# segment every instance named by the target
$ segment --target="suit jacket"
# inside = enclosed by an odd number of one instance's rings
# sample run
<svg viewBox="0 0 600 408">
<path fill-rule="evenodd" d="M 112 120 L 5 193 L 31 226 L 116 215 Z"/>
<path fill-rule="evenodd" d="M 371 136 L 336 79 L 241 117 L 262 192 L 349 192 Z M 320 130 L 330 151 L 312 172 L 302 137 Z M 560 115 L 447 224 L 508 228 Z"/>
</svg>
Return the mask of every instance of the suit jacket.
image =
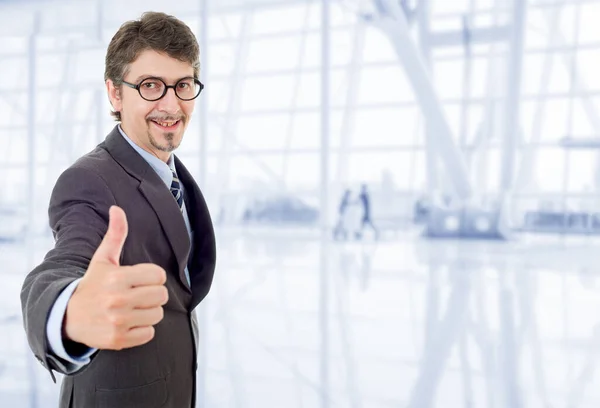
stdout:
<svg viewBox="0 0 600 408">
<path fill-rule="evenodd" d="M 203 196 L 190 174 L 179 159 L 175 157 L 176 170 L 186 192 L 185 197 L 193 239 L 192 247 L 179 206 L 159 176 L 119 133 L 116 126 L 103 142 L 61 174 L 53 190 L 49 207 L 49 220 L 55 239 L 55 246 L 46 256 L 43 262 L 27 275 L 21 293 L 23 320 L 30 347 L 40 363 L 47 368 L 55 382 L 53 370 L 65 374 L 65 365 L 49 351 L 46 333 L 46 324 L 50 310 L 61 291 L 74 280 L 83 276 L 108 227 L 108 211 L 111 205 L 119 205 L 126 213 L 129 229 L 121 257 L 121 266 L 152 262 L 167 270 L 168 303 L 164 305 L 164 319 L 155 326 L 155 337 L 147 344 L 119 351 L 101 350 L 94 354 L 90 363 L 78 372 L 64 377 L 61 388 L 60 407 L 133 408 L 184 408 L 194 407 L 197 361 L 197 324 L 193 310 L 208 293 L 212 282 L 216 261 L 215 238 L 211 219 Z M 184 271 L 187 264 L 192 288 L 188 284 Z"/>
</svg>

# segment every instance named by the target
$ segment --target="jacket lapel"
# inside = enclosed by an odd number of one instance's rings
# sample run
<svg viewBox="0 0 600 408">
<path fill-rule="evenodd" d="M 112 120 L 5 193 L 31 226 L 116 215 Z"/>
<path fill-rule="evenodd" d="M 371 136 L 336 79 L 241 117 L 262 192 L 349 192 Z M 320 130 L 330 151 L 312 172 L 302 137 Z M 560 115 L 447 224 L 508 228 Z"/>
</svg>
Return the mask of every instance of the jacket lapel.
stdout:
<svg viewBox="0 0 600 408">
<path fill-rule="evenodd" d="M 193 252 L 190 256 L 189 268 L 191 284 L 193 289 L 192 300 L 192 309 L 206 296 L 212 283 L 216 261 L 216 243 L 214 231 L 209 211 L 204 198 L 198 186 L 190 173 L 176 155 L 174 158 L 175 167 L 180 180 L 185 188 L 185 197 L 187 211 L 194 239 L 193 248 Z"/>
<path fill-rule="evenodd" d="M 122 136 L 116 126 L 101 145 L 103 146 L 121 167 L 140 182 L 138 189 L 154 210 L 175 256 L 178 264 L 178 276 L 185 288 L 191 292 L 184 271 L 187 264 L 190 250 L 190 240 L 184 221 L 177 203 L 158 175 L 150 166 L 129 144 Z"/>
<path fill-rule="evenodd" d="M 181 213 L 176 201 L 173 198 L 169 190 L 165 188 L 164 183 L 159 178 L 159 182 L 164 184 L 159 185 L 147 179 L 145 179 L 140 182 L 139 190 L 150 204 L 154 210 L 160 222 L 178 262 L 178 274 L 179 278 L 185 287 L 191 292 L 190 288 L 186 279 L 184 270 L 187 264 L 190 248 L 190 242 L 186 227 Z"/>
</svg>

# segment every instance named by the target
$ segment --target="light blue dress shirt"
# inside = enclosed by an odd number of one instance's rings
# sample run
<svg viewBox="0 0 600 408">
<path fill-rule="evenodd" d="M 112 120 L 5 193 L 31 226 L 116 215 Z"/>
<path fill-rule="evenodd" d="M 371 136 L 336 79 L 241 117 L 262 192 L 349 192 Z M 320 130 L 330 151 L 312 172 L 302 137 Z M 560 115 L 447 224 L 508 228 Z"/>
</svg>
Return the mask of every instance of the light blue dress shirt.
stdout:
<svg viewBox="0 0 600 408">
<path fill-rule="evenodd" d="M 90 349 L 80 356 L 71 356 L 66 352 L 62 338 L 62 326 L 68 302 L 79 283 L 81 278 L 74 281 L 63 290 L 55 302 L 50 312 L 46 332 L 51 352 L 64 361 L 67 374 L 74 373 L 90 362 L 90 358 L 98 349 Z M 119 124 L 118 129 L 124 138 L 148 163 L 156 172 L 170 191 L 174 171 L 176 175 L 174 163 L 174 156 L 170 155 L 168 163 L 166 163 L 144 150 L 133 142 L 123 131 Z M 182 212 L 191 243 L 192 241 L 191 230 L 185 203 L 183 201 Z M 189 285 L 190 283 L 189 272 L 186 265 L 185 273 Z M 185 193 L 183 183 L 180 183 L 183 195 Z"/>
</svg>

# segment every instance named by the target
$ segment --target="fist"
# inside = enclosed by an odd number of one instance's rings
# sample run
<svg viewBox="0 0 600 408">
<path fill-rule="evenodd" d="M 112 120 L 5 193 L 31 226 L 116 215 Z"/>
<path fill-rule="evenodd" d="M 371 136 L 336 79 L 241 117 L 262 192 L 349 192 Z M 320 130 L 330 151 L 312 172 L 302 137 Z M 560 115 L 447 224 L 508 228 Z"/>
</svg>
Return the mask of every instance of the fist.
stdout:
<svg viewBox="0 0 600 408">
<path fill-rule="evenodd" d="M 120 266 L 119 260 L 128 232 L 126 215 L 121 208 L 114 206 L 109 209 L 109 224 L 107 232 L 92 258 L 87 271 L 69 300 L 63 324 L 63 338 L 84 344 L 91 348 L 117 350 L 139 346 L 152 340 L 154 336 L 154 326 L 162 320 L 164 313 L 162 306 L 168 301 L 168 292 L 165 286 L 166 278 L 166 271 L 155 264 L 139 264 L 132 266 Z"/>
</svg>

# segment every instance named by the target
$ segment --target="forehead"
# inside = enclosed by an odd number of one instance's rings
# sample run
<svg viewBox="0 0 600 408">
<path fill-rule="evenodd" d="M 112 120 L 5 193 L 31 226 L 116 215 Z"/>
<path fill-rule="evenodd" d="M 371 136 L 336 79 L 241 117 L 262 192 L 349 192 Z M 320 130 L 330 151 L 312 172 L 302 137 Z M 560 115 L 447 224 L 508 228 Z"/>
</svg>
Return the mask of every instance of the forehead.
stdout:
<svg viewBox="0 0 600 408">
<path fill-rule="evenodd" d="M 130 80 L 145 76 L 151 76 L 160 77 L 171 81 L 175 81 L 184 77 L 193 76 L 194 70 L 191 64 L 171 57 L 165 54 L 150 50 L 145 50 L 130 64 L 127 76 Z"/>
</svg>

